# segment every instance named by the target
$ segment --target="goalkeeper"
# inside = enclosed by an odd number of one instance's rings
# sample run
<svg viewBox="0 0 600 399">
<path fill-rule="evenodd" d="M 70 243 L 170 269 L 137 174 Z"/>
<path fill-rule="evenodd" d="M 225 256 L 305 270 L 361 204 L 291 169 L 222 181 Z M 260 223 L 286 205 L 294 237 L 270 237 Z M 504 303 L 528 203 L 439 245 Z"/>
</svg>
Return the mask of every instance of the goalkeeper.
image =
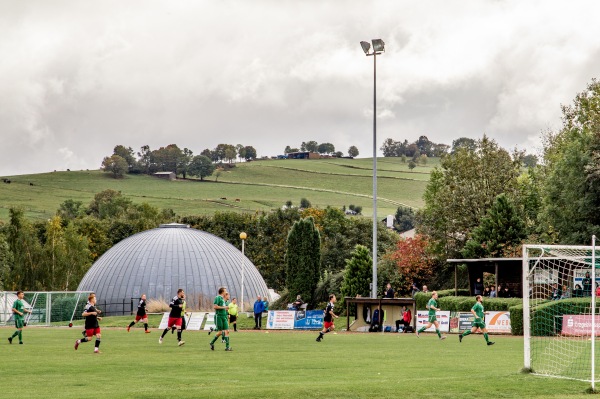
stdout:
<svg viewBox="0 0 600 399">
<path fill-rule="evenodd" d="M 488 346 L 494 345 L 494 342 L 490 341 L 488 335 L 484 319 L 485 314 L 484 309 L 482 302 L 482 296 L 477 294 L 476 299 L 476 304 L 472 307 L 471 312 L 474 316 L 471 330 L 465 330 L 459 337 L 459 341 L 462 342 L 463 337 L 479 331 L 483 333 L 484 338 Z"/>
</svg>

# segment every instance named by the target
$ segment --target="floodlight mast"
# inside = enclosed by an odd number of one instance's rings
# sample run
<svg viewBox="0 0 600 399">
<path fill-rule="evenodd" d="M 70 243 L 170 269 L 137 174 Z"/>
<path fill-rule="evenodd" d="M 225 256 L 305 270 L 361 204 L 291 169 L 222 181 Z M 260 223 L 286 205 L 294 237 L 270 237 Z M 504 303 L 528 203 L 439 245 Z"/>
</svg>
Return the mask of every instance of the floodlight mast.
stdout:
<svg viewBox="0 0 600 399">
<path fill-rule="evenodd" d="M 385 51 L 385 43 L 380 39 L 372 39 L 373 51 L 370 53 L 371 44 L 365 41 L 360 42 L 362 48 L 366 56 L 373 56 L 374 62 L 374 66 L 373 105 L 373 231 L 372 246 L 373 270 L 371 296 L 373 298 L 377 298 L 377 230 L 378 226 L 377 209 L 377 155 L 376 132 L 376 56 Z"/>
</svg>

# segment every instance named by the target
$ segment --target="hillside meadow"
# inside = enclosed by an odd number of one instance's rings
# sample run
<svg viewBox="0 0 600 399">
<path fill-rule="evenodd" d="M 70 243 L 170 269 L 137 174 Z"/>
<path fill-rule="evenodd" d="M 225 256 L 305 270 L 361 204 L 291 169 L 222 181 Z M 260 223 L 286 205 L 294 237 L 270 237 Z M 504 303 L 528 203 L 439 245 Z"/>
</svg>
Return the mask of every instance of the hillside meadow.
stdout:
<svg viewBox="0 0 600 399">
<path fill-rule="evenodd" d="M 281 207 L 289 200 L 297 206 L 302 198 L 307 198 L 314 207 L 346 207 L 351 204 L 363 207 L 362 214 L 369 218 L 372 214 L 372 159 L 334 159 L 312 160 L 263 160 L 239 163 L 212 175 L 202 182 L 195 179 L 181 179 L 170 181 L 144 175 L 128 175 L 121 179 L 114 179 L 108 174 L 97 170 L 75 171 L 58 171 L 31 175 L 1 176 L 10 180 L 10 184 L 0 183 L 0 221 L 8 221 L 8 208 L 16 206 L 23 207 L 28 218 L 42 220 L 53 216 L 61 203 L 69 199 L 88 204 L 96 193 L 108 189 L 116 190 L 137 203 L 145 202 L 162 209 L 171 208 L 179 216 L 188 215 L 212 214 L 218 211 L 250 212 L 267 211 Z M 402 205 L 418 208 L 424 204 L 422 197 L 432 168 L 440 164 L 438 159 L 429 159 L 427 165 L 417 167 L 412 171 L 398 158 L 378 158 L 378 215 L 382 218 L 389 214 L 394 214 L 398 206 Z"/>
</svg>

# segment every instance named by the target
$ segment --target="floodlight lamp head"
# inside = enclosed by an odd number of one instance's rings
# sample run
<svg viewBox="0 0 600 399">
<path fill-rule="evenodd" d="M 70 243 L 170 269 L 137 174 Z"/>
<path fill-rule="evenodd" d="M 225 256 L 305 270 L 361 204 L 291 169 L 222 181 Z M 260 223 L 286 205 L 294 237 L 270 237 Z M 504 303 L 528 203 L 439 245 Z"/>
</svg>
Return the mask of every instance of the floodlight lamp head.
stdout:
<svg viewBox="0 0 600 399">
<path fill-rule="evenodd" d="M 368 55 L 370 50 L 371 44 L 365 41 L 361 41 L 360 43 L 363 50 L 366 55 Z"/>
<path fill-rule="evenodd" d="M 385 43 L 380 39 L 373 39 L 372 41 L 373 47 L 373 51 L 376 52 L 385 52 Z"/>
</svg>

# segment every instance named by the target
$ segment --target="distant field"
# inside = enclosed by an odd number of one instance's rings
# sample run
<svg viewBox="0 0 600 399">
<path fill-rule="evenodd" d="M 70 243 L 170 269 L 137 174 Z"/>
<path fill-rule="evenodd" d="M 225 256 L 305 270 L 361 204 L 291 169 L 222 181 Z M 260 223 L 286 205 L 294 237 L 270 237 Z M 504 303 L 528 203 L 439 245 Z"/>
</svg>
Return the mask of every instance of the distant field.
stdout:
<svg viewBox="0 0 600 399">
<path fill-rule="evenodd" d="M 290 199 L 297 206 L 302 198 L 307 198 L 314 206 L 323 208 L 327 206 L 341 207 L 352 204 L 363 207 L 363 215 L 370 217 L 372 213 L 372 158 L 359 159 L 285 160 L 264 160 L 237 164 L 235 168 L 223 171 L 218 178 L 214 175 L 204 182 L 193 180 L 180 180 L 172 182 L 148 176 L 129 175 L 122 179 L 113 179 L 108 174 L 98 171 L 54 172 L 34 175 L 4 176 L 11 180 L 11 184 L 0 183 L 0 220 L 7 220 L 10 206 L 20 206 L 24 208 L 28 217 L 35 219 L 46 219 L 54 215 L 59 205 L 67 199 L 82 201 L 86 206 L 92 199 L 94 194 L 106 189 L 118 190 L 137 203 L 146 202 L 160 208 L 172 208 L 178 215 L 211 214 L 217 211 L 251 212 L 279 208 Z M 422 197 L 432 168 L 440 163 L 438 159 L 429 159 L 427 166 L 420 166 L 411 171 L 397 158 L 379 158 L 378 163 L 378 214 L 381 218 L 394 213 L 399 204 L 418 208 L 423 205 Z"/>
<path fill-rule="evenodd" d="M 24 332 L 25 345 L 9 345 L 6 339 L 12 332 L 13 328 L 0 328 L 0 342 L 3 376 L 0 398 L 166 398 L 391 398 L 399 397 L 416 398 L 584 398 L 589 383 L 560 379 L 544 378 L 520 373 L 523 360 L 523 337 L 493 337 L 496 345 L 488 347 L 481 336 L 469 336 L 460 344 L 455 334 L 442 341 L 430 333 L 417 338 L 413 334 L 377 333 L 346 333 L 328 334 L 322 343 L 315 342 L 316 332 L 243 331 L 231 334 L 232 353 L 224 352 L 224 344 L 217 340 L 215 351 L 209 350 L 207 332 L 184 332 L 185 345 L 177 348 L 175 335 L 168 334 L 162 345 L 158 344 L 159 330 L 154 329 L 151 334 L 144 334 L 140 327 L 128 333 L 123 329 L 102 328 L 101 354 L 93 354 L 93 343 L 82 344 L 76 352 L 72 344 L 80 335 L 81 328 L 41 328 L 27 327 Z"/>
</svg>

